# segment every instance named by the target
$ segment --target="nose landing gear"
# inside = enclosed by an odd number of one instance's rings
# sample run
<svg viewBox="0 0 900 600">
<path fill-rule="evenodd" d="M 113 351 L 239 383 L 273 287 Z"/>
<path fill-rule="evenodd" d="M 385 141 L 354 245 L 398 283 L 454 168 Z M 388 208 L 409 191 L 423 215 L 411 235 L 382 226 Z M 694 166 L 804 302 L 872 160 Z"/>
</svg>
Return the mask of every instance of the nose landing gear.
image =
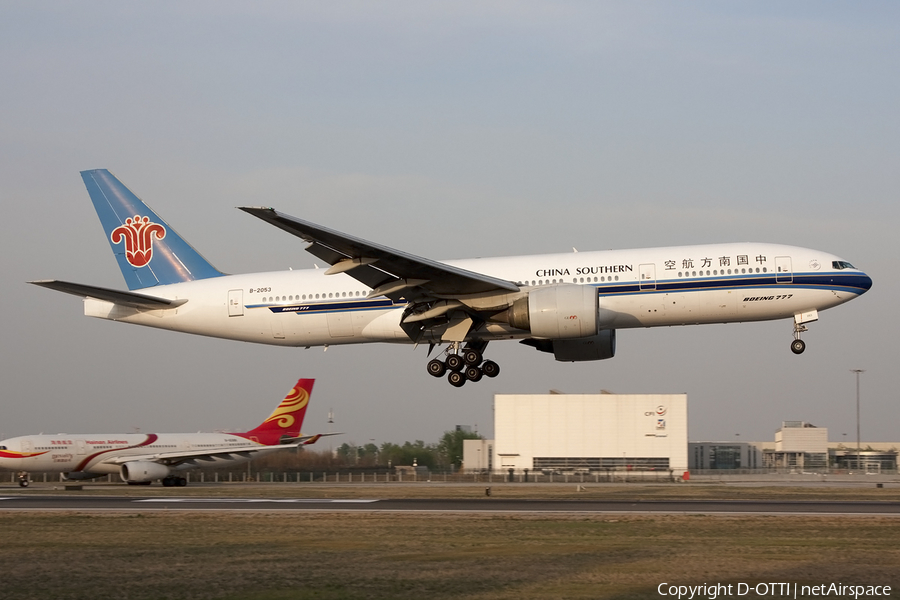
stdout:
<svg viewBox="0 0 900 600">
<path fill-rule="evenodd" d="M 791 344 L 791 350 L 793 353 L 798 355 L 803 353 L 806 347 L 806 343 L 800 337 L 802 333 L 803 333 L 809 330 L 804 324 L 800 323 L 795 320 L 793 333 L 794 339 Z"/>
<path fill-rule="evenodd" d="M 434 377 L 441 377 L 448 373 L 447 378 L 449 383 L 455 387 L 461 387 L 468 381 L 477 382 L 486 376 L 490 378 L 496 377 L 500 371 L 500 367 L 496 362 L 483 359 L 483 353 L 486 343 L 470 344 L 460 351 L 459 343 L 455 341 L 446 351 L 447 358 L 443 361 L 437 358 L 427 362 L 427 372 Z"/>
<path fill-rule="evenodd" d="M 794 320 L 793 333 L 794 339 L 791 344 L 791 351 L 798 355 L 803 353 L 806 347 L 806 343 L 801 338 L 801 334 L 809 330 L 804 324 L 818 319 L 817 311 L 813 310 L 795 315 Z"/>
</svg>

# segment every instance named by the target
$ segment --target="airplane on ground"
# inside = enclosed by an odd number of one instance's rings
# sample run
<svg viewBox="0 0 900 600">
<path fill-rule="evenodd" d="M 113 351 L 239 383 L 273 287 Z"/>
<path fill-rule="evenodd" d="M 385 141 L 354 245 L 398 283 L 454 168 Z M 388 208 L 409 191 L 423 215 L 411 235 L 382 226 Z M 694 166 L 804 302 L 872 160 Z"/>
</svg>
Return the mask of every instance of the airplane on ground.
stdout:
<svg viewBox="0 0 900 600">
<path fill-rule="evenodd" d="M 256 428 L 242 433 L 81 434 L 66 434 L 21 436 L 0 441 L 0 469 L 19 471 L 19 485 L 26 488 L 29 482 L 28 472 L 60 472 L 68 480 L 83 480 L 118 473 L 126 483 L 148 485 L 159 479 L 164 486 L 185 486 L 188 480 L 177 473 L 190 469 L 228 466 L 245 462 L 265 454 L 315 443 L 320 437 L 334 434 L 301 435 L 300 431 L 313 388 L 314 379 L 299 379 L 271 415 Z"/>
<path fill-rule="evenodd" d="M 557 361 L 590 361 L 612 358 L 616 350 L 616 330 L 629 328 L 791 319 L 793 330 L 792 352 L 799 355 L 807 346 L 800 336 L 822 311 L 855 298 L 869 290 L 873 280 L 846 260 L 819 250 L 767 243 L 734 243 L 473 259 L 438 262 L 336 231 L 268 208 L 240 207 L 244 211 L 305 240 L 308 252 L 329 264 L 330 268 L 232 275 L 219 272 L 111 173 L 103 168 L 81 173 L 130 292 L 56 280 L 37 280 L 30 283 L 83 297 L 85 315 L 208 336 L 275 345 L 308 347 L 379 342 L 429 345 L 429 356 L 436 345 L 445 346 L 444 357 L 428 361 L 427 372 L 458 386 L 500 373 L 498 363 L 483 358 L 489 341 L 512 339 L 553 355 Z"/>
</svg>

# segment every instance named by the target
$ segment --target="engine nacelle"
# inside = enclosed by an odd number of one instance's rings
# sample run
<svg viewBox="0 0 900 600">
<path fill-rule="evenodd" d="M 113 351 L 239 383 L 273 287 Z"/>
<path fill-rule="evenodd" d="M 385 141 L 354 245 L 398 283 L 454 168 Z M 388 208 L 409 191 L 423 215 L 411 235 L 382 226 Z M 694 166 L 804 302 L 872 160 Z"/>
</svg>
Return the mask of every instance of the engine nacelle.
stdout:
<svg viewBox="0 0 900 600">
<path fill-rule="evenodd" d="M 563 284 L 533 290 L 525 297 L 515 301 L 507 312 L 509 324 L 515 328 L 530 331 L 534 336 L 553 340 L 582 338 L 596 336 L 599 328 L 598 324 L 599 302 L 597 290 L 590 286 Z"/>
<path fill-rule="evenodd" d="M 147 461 L 132 461 L 122 465 L 120 469 L 120 476 L 125 482 L 132 483 L 144 483 L 167 477 L 170 473 L 169 467 L 158 463 Z"/>
<path fill-rule="evenodd" d="M 616 349 L 616 330 L 604 330 L 594 337 L 569 340 L 553 340 L 553 351 L 555 360 L 568 362 L 579 361 L 588 361 L 608 359 L 614 357 Z"/>
<path fill-rule="evenodd" d="M 553 353 L 556 360 L 564 362 L 587 361 L 601 360 L 614 357 L 616 349 L 616 330 L 604 330 L 595 336 L 584 338 L 561 340 L 547 340 L 531 339 L 523 340 L 521 343 L 534 347 L 543 352 Z"/>
</svg>

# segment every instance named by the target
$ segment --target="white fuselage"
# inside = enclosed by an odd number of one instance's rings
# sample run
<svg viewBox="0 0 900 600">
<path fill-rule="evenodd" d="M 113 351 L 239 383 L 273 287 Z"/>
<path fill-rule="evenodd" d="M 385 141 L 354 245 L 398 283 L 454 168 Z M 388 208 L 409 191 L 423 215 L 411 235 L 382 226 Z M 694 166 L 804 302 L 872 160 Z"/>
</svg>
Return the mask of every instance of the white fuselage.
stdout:
<svg viewBox="0 0 900 600">
<path fill-rule="evenodd" d="M 791 246 L 761 243 L 722 244 L 445 261 L 450 265 L 517 283 L 524 291 L 561 283 L 592 286 L 600 296 L 600 329 L 611 329 L 780 319 L 836 306 L 864 292 L 872 282 L 865 274 L 825 252 Z M 143 294 L 188 301 L 174 309 L 140 310 L 90 298 L 85 300 L 85 315 L 207 336 L 286 346 L 309 346 L 379 342 L 412 343 L 399 324 L 405 302 L 396 303 L 385 297 L 366 298 L 371 290 L 346 274 L 326 275 L 324 268 L 224 276 L 139 290 Z M 501 322 L 489 323 L 477 335 L 484 340 L 526 338 L 531 334 Z"/>
<path fill-rule="evenodd" d="M 36 472 L 58 472 L 70 474 L 71 478 L 82 478 L 105 474 L 119 474 L 123 458 L 182 452 L 210 452 L 235 449 L 235 454 L 203 458 L 202 467 L 220 467 L 249 461 L 249 456 L 241 456 L 238 449 L 257 445 L 266 449 L 270 448 L 251 440 L 231 433 L 200 433 L 178 434 L 161 434 L 66 434 L 21 436 L 4 440 L 0 449 L 0 469 Z M 171 468 L 175 470 L 197 468 L 198 464 L 185 463 Z M 272 451 L 280 450 L 280 446 L 271 446 Z M 261 453 L 257 450 L 254 457 Z"/>
</svg>

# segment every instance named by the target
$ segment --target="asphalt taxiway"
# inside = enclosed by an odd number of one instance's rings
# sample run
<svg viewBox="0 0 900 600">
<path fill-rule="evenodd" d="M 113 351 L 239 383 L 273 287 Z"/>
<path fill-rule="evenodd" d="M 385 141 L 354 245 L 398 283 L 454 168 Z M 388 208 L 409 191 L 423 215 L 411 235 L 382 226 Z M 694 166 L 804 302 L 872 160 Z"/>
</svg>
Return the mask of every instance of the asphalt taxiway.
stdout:
<svg viewBox="0 0 900 600">
<path fill-rule="evenodd" d="M 413 513 L 591 513 L 765 515 L 857 515 L 900 516 L 900 502 L 883 501 L 807 500 L 790 501 L 775 500 L 570 500 L 481 498 L 477 499 L 369 499 L 351 498 L 343 499 L 277 498 L 150 497 L 20 494 L 0 495 L 0 511 L 109 511 L 138 513 L 152 511 L 255 511 L 260 512 L 285 511 L 346 512 L 355 511 Z"/>
</svg>

